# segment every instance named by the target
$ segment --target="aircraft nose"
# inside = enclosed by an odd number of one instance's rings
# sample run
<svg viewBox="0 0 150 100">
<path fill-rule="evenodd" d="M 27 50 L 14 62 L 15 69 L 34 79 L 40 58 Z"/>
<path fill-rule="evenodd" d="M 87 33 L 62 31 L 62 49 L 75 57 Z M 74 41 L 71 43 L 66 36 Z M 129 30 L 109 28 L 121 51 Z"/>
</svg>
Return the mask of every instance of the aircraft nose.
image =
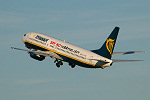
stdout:
<svg viewBox="0 0 150 100">
<path fill-rule="evenodd" d="M 22 38 L 23 43 L 26 39 L 27 34 L 24 34 L 24 35 Z"/>
</svg>

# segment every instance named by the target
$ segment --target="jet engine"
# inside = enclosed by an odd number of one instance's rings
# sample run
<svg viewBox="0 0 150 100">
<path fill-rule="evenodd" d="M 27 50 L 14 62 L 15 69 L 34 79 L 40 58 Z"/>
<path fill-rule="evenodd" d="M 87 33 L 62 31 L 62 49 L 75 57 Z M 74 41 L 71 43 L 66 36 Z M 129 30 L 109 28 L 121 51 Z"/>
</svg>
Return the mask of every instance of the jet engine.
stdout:
<svg viewBox="0 0 150 100">
<path fill-rule="evenodd" d="M 45 59 L 45 56 L 35 54 L 35 53 L 30 52 L 29 55 L 30 53 L 30 57 L 39 61 L 41 61 Z"/>
</svg>

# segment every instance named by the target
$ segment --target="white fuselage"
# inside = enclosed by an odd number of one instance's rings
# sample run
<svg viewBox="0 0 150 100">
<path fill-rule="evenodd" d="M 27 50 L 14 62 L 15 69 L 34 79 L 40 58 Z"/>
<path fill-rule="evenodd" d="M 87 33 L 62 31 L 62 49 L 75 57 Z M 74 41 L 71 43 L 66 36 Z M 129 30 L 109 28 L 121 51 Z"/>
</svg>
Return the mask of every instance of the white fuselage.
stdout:
<svg viewBox="0 0 150 100">
<path fill-rule="evenodd" d="M 108 59 L 97 54 L 90 51 L 76 46 L 69 43 L 67 43 L 63 41 L 50 37 L 40 33 L 30 32 L 31 33 L 27 33 L 24 37 L 23 35 L 23 41 L 26 45 L 26 47 L 37 50 L 46 51 L 52 52 L 58 55 L 61 58 L 56 57 L 55 59 L 58 59 L 68 62 L 76 63 L 75 64 L 83 67 L 92 68 L 98 68 L 110 66 L 112 64 L 112 60 Z"/>
</svg>

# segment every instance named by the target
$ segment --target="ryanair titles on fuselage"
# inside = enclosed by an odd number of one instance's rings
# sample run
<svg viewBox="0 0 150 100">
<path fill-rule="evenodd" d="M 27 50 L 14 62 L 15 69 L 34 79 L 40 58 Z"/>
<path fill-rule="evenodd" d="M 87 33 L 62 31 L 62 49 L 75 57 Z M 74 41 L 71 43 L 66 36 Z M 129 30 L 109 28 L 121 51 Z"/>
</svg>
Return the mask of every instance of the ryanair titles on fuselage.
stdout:
<svg viewBox="0 0 150 100">
<path fill-rule="evenodd" d="M 47 43 L 47 42 L 49 39 L 44 38 L 38 35 L 35 37 L 35 38 L 42 41 Z"/>
<path fill-rule="evenodd" d="M 54 41 L 50 41 L 50 42 L 49 46 L 56 49 L 60 50 L 64 52 L 66 52 L 73 55 L 75 55 L 81 58 L 85 59 L 85 56 L 87 56 L 81 53 L 79 52 L 81 51 L 75 50 L 67 46 L 61 44 Z M 33 38 L 28 38 L 37 42 L 48 46 L 47 42 L 48 42 L 49 39 L 46 38 L 38 35 L 34 35 Z M 35 39 L 34 40 L 34 38 L 35 38 Z M 69 51 L 70 52 L 68 52 L 68 51 Z"/>
</svg>

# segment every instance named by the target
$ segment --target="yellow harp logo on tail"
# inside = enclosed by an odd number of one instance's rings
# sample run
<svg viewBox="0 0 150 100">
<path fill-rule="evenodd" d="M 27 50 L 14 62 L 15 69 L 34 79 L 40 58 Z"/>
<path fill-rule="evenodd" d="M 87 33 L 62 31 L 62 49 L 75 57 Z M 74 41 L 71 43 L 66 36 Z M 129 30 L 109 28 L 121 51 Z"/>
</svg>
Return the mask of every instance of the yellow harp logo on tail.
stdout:
<svg viewBox="0 0 150 100">
<path fill-rule="evenodd" d="M 107 39 L 106 43 L 106 47 L 110 54 L 111 56 L 113 48 L 115 39 L 114 40 L 109 38 L 110 39 Z"/>
</svg>

